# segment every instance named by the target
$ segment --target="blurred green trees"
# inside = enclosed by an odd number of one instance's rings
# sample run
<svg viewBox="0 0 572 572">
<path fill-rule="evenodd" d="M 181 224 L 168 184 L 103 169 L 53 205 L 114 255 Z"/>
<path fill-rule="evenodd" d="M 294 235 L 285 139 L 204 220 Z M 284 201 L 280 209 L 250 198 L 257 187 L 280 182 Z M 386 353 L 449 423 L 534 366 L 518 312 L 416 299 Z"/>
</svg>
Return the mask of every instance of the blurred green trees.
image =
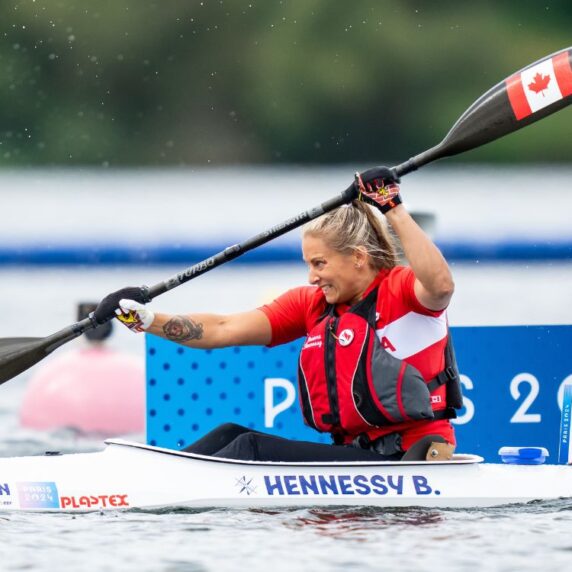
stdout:
<svg viewBox="0 0 572 572">
<path fill-rule="evenodd" d="M 185 0 L 97 0 L 7 0 L 0 4 L 0 157 L 2 165 L 142 165 L 146 166 L 208 164 L 353 162 L 361 165 L 402 160 L 438 142 L 468 105 L 490 87 L 532 61 L 572 44 L 572 5 L 570 1 L 512 0 L 466 2 L 410 0 Z M 503 140 L 463 156 L 463 160 L 510 161 L 571 161 L 572 110 L 568 109 Z"/>
</svg>

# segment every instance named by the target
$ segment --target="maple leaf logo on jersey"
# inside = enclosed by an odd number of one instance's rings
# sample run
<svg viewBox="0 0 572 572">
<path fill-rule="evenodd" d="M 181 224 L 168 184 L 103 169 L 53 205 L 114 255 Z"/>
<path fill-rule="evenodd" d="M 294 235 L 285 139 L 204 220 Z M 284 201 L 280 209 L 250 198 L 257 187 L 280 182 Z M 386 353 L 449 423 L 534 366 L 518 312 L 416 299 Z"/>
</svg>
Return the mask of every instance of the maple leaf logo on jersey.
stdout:
<svg viewBox="0 0 572 572">
<path fill-rule="evenodd" d="M 536 73 L 534 77 L 532 82 L 528 84 L 528 88 L 536 93 L 540 93 L 544 96 L 543 92 L 547 89 L 549 82 L 550 84 L 551 76 L 549 75 L 544 75 L 540 73 Z"/>
<path fill-rule="evenodd" d="M 354 333 L 352 329 L 347 328 L 342 331 L 339 336 L 338 340 L 341 346 L 345 347 L 347 346 L 353 341 L 354 337 Z"/>
</svg>

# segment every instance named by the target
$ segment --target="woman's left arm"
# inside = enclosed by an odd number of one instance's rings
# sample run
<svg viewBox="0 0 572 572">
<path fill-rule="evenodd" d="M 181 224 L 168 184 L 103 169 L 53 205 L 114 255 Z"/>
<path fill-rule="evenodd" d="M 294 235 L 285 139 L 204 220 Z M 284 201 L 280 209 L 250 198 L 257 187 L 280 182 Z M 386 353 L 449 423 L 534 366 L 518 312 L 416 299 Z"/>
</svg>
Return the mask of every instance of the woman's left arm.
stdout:
<svg viewBox="0 0 572 572">
<path fill-rule="evenodd" d="M 415 294 L 420 303 L 428 309 L 438 311 L 447 307 L 453 294 L 454 284 L 448 265 L 438 248 L 416 223 L 401 203 L 399 192 L 399 179 L 394 171 L 390 168 L 381 166 L 370 169 L 362 173 L 356 173 L 354 184 L 358 193 L 358 198 L 378 208 L 385 216 L 400 240 L 405 255 L 416 277 L 414 288 Z"/>
<path fill-rule="evenodd" d="M 454 291 L 454 284 L 451 272 L 445 259 L 435 244 L 417 224 L 406 210 L 404 206 L 399 204 L 384 214 L 400 240 L 404 254 L 410 265 L 416 277 L 414 289 L 417 298 L 422 305 L 431 310 L 442 310 L 448 306 Z"/>
</svg>

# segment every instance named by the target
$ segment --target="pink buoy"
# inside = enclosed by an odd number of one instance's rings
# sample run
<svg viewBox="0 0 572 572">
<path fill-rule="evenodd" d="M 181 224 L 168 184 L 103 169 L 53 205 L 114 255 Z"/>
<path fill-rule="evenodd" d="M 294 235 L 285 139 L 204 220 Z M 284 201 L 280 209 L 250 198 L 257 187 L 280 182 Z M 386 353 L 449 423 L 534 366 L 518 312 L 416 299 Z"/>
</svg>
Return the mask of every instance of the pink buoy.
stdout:
<svg viewBox="0 0 572 572">
<path fill-rule="evenodd" d="M 140 358 L 112 350 L 100 345 L 93 345 L 56 356 L 42 367 L 30 381 L 25 394 L 20 412 L 21 426 L 41 430 L 61 428 L 72 428 L 85 433 L 94 433 L 110 436 L 121 434 L 143 432 L 145 424 L 145 373 Z"/>
</svg>

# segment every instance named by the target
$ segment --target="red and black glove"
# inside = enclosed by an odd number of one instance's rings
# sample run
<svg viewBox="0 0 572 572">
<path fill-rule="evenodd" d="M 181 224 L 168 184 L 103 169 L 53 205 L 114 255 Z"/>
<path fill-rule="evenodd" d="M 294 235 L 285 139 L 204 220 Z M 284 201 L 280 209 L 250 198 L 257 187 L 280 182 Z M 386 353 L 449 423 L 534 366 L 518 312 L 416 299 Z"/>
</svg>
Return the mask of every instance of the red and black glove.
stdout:
<svg viewBox="0 0 572 572">
<path fill-rule="evenodd" d="M 400 189 L 398 184 L 400 180 L 392 169 L 385 167 L 375 167 L 360 173 L 356 173 L 354 185 L 358 194 L 358 200 L 361 200 L 376 207 L 384 214 L 402 202 L 399 192 Z"/>
</svg>

